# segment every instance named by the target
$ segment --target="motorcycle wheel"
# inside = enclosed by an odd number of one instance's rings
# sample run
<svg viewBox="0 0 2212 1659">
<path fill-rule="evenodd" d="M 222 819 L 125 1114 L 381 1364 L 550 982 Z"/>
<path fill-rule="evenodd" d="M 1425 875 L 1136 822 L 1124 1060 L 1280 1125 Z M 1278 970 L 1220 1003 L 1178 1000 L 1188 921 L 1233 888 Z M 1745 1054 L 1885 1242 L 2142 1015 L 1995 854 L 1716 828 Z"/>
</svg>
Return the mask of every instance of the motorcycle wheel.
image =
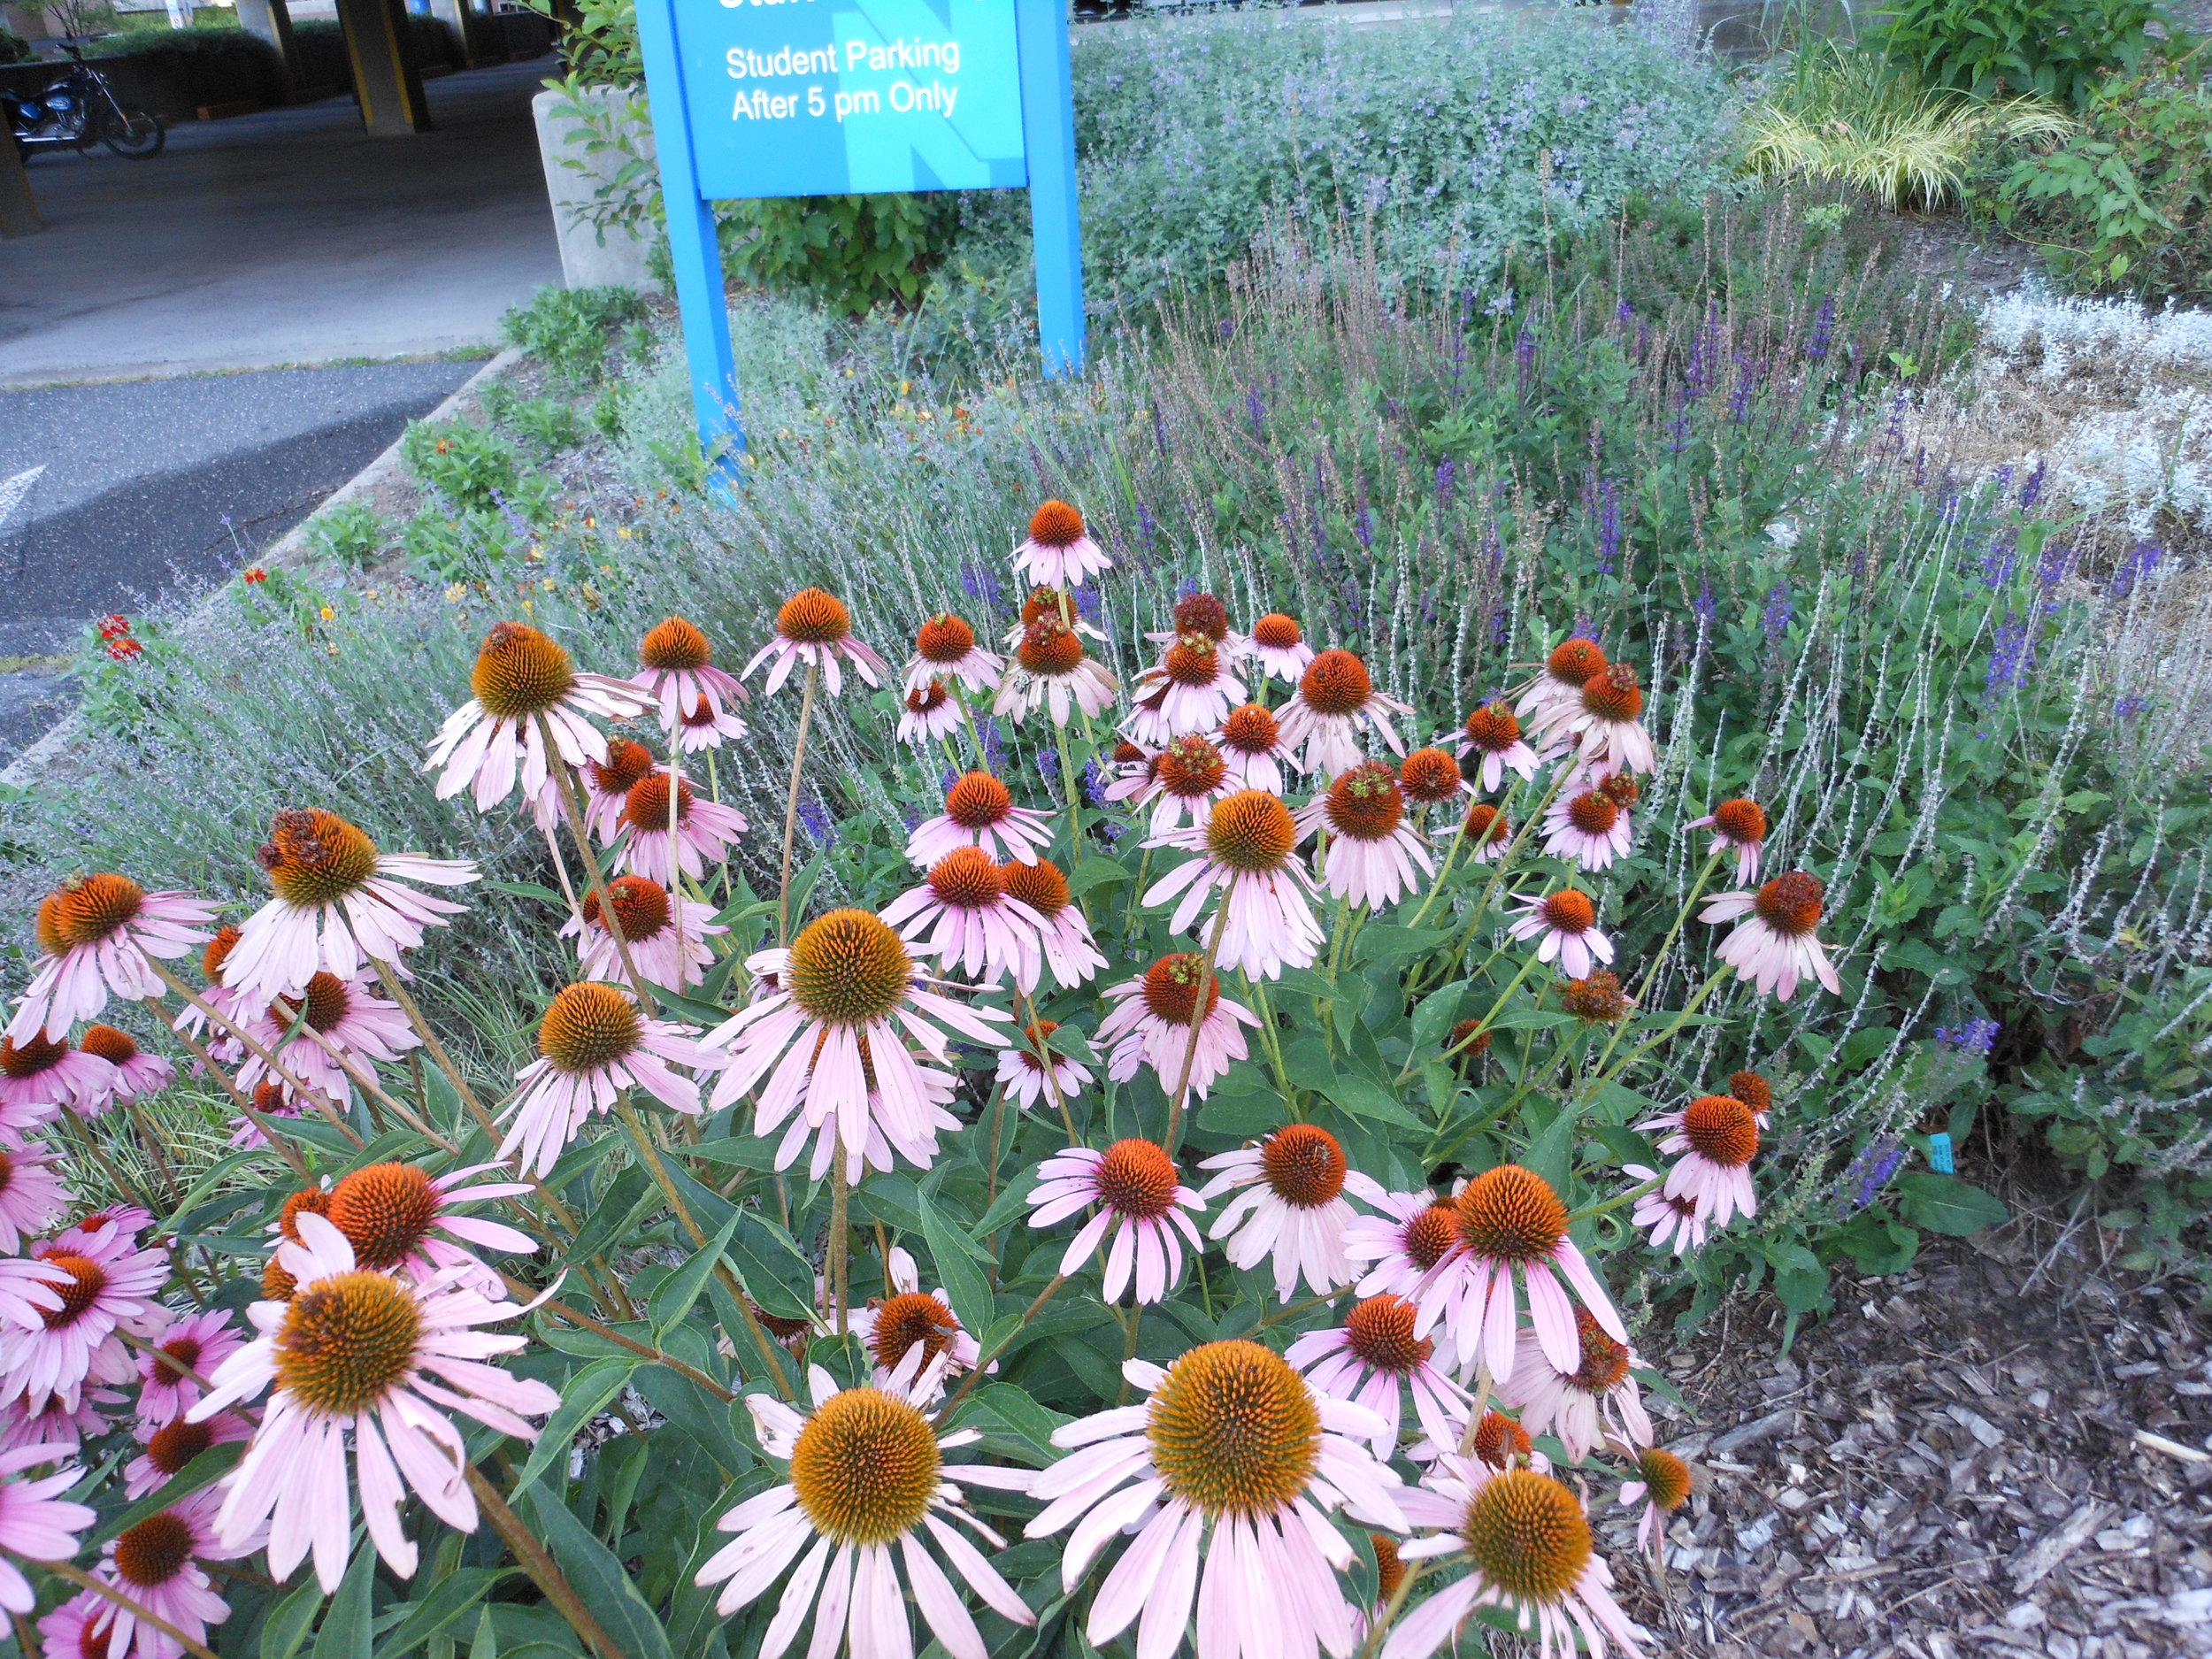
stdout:
<svg viewBox="0 0 2212 1659">
<path fill-rule="evenodd" d="M 116 156 L 134 159 L 148 159 L 158 155 L 165 146 L 165 130 L 157 118 L 141 111 L 127 111 L 123 124 L 111 119 L 103 127 L 102 141 Z"/>
</svg>

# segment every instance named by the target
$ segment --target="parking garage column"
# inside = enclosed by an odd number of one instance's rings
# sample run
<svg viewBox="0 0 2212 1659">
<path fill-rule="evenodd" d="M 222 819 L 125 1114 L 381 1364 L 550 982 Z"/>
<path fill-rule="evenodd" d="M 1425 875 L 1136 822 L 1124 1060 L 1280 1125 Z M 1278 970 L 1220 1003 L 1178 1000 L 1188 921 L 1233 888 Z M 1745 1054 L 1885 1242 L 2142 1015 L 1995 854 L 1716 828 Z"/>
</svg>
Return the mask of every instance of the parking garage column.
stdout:
<svg viewBox="0 0 2212 1659">
<path fill-rule="evenodd" d="M 412 134 L 432 129 L 412 46 L 410 19 L 403 0 L 335 0 L 365 131 L 375 136 Z"/>
<path fill-rule="evenodd" d="M 280 61 L 287 100 L 296 96 L 303 84 L 301 65 L 287 0 L 236 0 L 235 12 L 240 25 L 246 32 L 264 40 L 273 49 Z"/>
<path fill-rule="evenodd" d="M 0 132 L 0 238 L 12 239 L 29 235 L 42 229 L 28 178 L 18 147 L 4 132 Z"/>
</svg>

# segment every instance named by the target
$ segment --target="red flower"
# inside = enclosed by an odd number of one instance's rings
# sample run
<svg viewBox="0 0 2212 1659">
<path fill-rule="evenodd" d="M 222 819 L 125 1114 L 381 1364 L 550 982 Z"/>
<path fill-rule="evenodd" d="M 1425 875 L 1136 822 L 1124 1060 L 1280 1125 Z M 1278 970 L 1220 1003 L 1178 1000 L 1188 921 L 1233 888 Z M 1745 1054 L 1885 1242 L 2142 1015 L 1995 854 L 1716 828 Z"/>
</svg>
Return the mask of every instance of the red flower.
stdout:
<svg viewBox="0 0 2212 1659">
<path fill-rule="evenodd" d="M 268 574 L 264 567 L 257 565 L 249 568 L 242 573 L 242 580 L 251 586 L 265 582 Z"/>
</svg>

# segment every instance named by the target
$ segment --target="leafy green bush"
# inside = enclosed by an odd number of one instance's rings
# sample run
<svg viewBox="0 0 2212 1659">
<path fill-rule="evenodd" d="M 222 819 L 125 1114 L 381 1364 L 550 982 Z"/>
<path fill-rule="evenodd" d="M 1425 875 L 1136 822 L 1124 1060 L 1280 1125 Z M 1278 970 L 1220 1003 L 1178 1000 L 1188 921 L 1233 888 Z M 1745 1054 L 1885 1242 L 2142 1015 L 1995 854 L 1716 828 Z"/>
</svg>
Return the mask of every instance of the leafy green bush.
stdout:
<svg viewBox="0 0 2212 1659">
<path fill-rule="evenodd" d="M 2006 93 L 2032 93 L 2078 110 L 2085 107 L 2099 84 L 2116 70 L 2133 74 L 2161 42 L 2150 30 L 2154 23 L 2170 38 L 2181 33 L 2179 23 L 2154 0 L 1889 0 L 1882 11 L 1879 40 L 1886 51 L 1916 68 L 1930 84 L 1987 100 Z"/>
<path fill-rule="evenodd" d="M 502 319 L 503 338 L 536 357 L 556 381 L 581 388 L 598 385 L 608 373 L 611 336 L 620 327 L 645 316 L 644 302 L 634 290 L 619 285 L 582 288 L 541 288 L 528 305 L 511 308 Z"/>
<path fill-rule="evenodd" d="M 858 315 L 879 304 L 910 310 L 921 294 L 927 273 L 949 248 L 959 226 L 961 206 L 956 195 L 898 193 L 771 198 L 726 204 L 718 221 L 726 273 L 740 282 L 809 297 L 838 315 Z"/>
<path fill-rule="evenodd" d="M 2212 296 L 2212 88 L 2183 65 L 2103 83 L 2089 101 L 2080 129 L 2064 142 L 2018 156 L 2007 169 L 1986 180 L 1978 204 L 2008 230 L 2042 244 L 2058 273 L 2083 286 L 2135 293 L 2149 300 L 2200 301 Z"/>
<path fill-rule="evenodd" d="M 309 522 L 308 542 L 318 555 L 349 569 L 365 569 L 373 565 L 389 541 L 389 530 L 379 514 L 363 502 L 348 502 L 325 511 Z"/>
<path fill-rule="evenodd" d="M 2049 1026 L 2024 1065 L 2013 1110 L 2046 1125 L 2049 1144 L 2070 1165 L 2094 1181 L 2111 1179 L 2133 1202 L 2107 1209 L 2101 1219 L 2133 1233 L 2125 1264 L 2141 1272 L 2200 1263 L 2200 1233 L 2212 1193 L 2212 1135 L 2205 1111 L 2212 1098 L 2212 970 L 2192 964 L 2154 990 L 2118 975 L 2097 982 L 2092 994 L 2110 1010 L 2108 1018 L 2080 1030 Z M 2158 827 L 2168 835 L 2202 840 L 2212 815 L 2198 803 L 2168 807 Z"/>
<path fill-rule="evenodd" d="M 1094 308 L 1155 301 L 1178 285 L 1208 280 L 1261 232 L 1311 238 L 1341 225 L 1362 226 L 1393 275 L 1446 285 L 1494 270 L 1511 246 L 1527 247 L 1606 221 L 1632 195 L 1680 191 L 1694 199 L 1722 179 L 1734 97 L 1718 75 L 1650 50 L 1631 33 L 1528 15 L 1503 20 L 1473 12 L 1356 31 L 1300 18 L 1227 17 L 1077 30 L 1073 66 L 1087 292 Z M 910 197 L 887 219 L 872 198 L 718 205 L 734 276 L 821 296 L 850 313 L 868 299 L 923 303 L 947 350 L 1023 333 L 1032 319 L 1027 205 L 1021 191 Z M 600 206 L 605 222 L 639 227 L 658 221 L 657 175 L 621 133 L 596 132 L 593 141 L 630 155 Z M 618 65 L 629 49 L 614 42 L 593 61 Z M 934 263 L 936 280 L 914 281 Z"/>
<path fill-rule="evenodd" d="M 438 423 L 418 421 L 411 423 L 402 439 L 402 458 L 418 481 L 462 511 L 512 513 L 519 521 L 534 522 L 544 515 L 550 484 L 540 475 L 526 474 L 513 446 L 491 429 L 464 419 Z"/>
<path fill-rule="evenodd" d="M 574 405 L 560 396 L 520 398 L 507 382 L 497 380 L 486 387 L 479 401 L 485 415 L 495 424 L 515 434 L 542 460 L 581 442 L 585 422 Z"/>
</svg>

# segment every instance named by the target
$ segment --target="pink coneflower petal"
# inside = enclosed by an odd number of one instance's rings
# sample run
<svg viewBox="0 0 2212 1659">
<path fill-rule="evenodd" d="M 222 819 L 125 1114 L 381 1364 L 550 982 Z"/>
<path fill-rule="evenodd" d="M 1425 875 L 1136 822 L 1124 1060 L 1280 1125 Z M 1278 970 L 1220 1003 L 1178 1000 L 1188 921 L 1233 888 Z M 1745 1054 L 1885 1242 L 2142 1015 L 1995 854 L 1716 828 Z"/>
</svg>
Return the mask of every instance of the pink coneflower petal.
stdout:
<svg viewBox="0 0 2212 1659">
<path fill-rule="evenodd" d="M 714 1058 L 695 1040 L 696 1027 L 643 1018 L 630 991 L 599 980 L 572 983 L 556 995 L 539 1027 L 540 1058 L 518 1071 L 516 1097 L 501 1115 L 511 1121 L 498 1156 L 517 1158 L 518 1168 L 542 1178 L 551 1172 L 561 1153 L 588 1118 L 609 1111 L 625 1089 L 636 1087 L 672 1109 L 695 1117 L 702 1111 L 697 1083 L 673 1068 L 710 1070 Z"/>
<path fill-rule="evenodd" d="M 795 1161 L 809 1133 L 818 1134 L 817 1156 L 826 1169 L 831 1142 L 842 1146 L 850 1178 L 857 1180 L 876 1144 L 897 1154 L 925 1168 L 933 1159 L 937 1131 L 952 1079 L 917 1061 L 909 1043 L 941 1064 L 947 1060 L 949 1032 L 995 1049 L 1007 1042 L 1003 1010 L 964 1005 L 931 989 L 905 941 L 882 918 L 864 910 L 833 910 L 801 929 L 789 949 L 758 952 L 746 963 L 762 989 L 757 999 L 708 1035 L 703 1046 L 729 1056 L 709 1105 L 716 1111 L 757 1090 L 753 1132 L 768 1136 L 793 1119 L 776 1152 L 778 1168 Z"/>
<path fill-rule="evenodd" d="M 214 905 L 179 890 L 146 891 L 129 878 L 112 873 L 99 873 L 66 881 L 40 902 L 35 932 L 40 949 L 29 985 L 6 1029 L 6 1036 L 20 1043 L 40 1035 L 64 1041 L 75 1023 L 95 1018 L 104 1010 L 110 993 L 128 1002 L 162 996 L 165 988 L 149 958 L 175 959 L 211 936 L 204 929 L 214 916 Z"/>
<path fill-rule="evenodd" d="M 558 757 L 572 769 L 607 758 L 607 741 L 591 719 L 634 718 L 652 707 L 651 695 L 623 680 L 576 671 L 565 649 L 540 631 L 523 624 L 502 621 L 488 632 L 472 672 L 472 697 L 449 716 L 430 748 L 425 770 L 440 773 L 435 793 L 442 800 L 468 790 L 480 813 L 503 802 L 519 780 L 526 798 L 535 801 L 547 788 L 550 768 L 544 736 L 549 732 Z"/>
<path fill-rule="evenodd" d="M 1340 1580 L 1355 1556 L 1325 1517 L 1329 1509 L 1399 1532 L 1406 1523 L 1395 1500 L 1399 1479 L 1364 1444 L 1379 1426 L 1373 1412 L 1318 1393 L 1277 1354 L 1256 1342 L 1232 1340 L 1193 1347 L 1165 1369 L 1136 1360 L 1124 1365 L 1125 1379 L 1149 1396 L 1144 1406 L 1108 1410 L 1056 1430 L 1052 1441 L 1069 1454 L 1033 1478 L 1028 1494 L 1046 1505 L 1025 1529 L 1034 1539 L 1072 1527 L 1062 1562 L 1062 1582 L 1071 1591 L 1093 1574 L 1097 1558 L 1121 1535 L 1131 1540 L 1096 1591 L 1084 1633 L 1100 1648 L 1138 1624 L 1138 1651 L 1148 1658 L 1177 1651 L 1194 1600 L 1199 1654 L 1348 1654 L 1356 1617 Z"/>
<path fill-rule="evenodd" d="M 1102 1151 L 1074 1147 L 1039 1165 L 1039 1180 L 1029 1197 L 1032 1227 L 1055 1226 L 1093 1205 L 1096 1213 L 1074 1234 L 1059 1267 L 1064 1276 L 1078 1272 L 1103 1243 L 1107 1250 L 1101 1294 L 1114 1302 L 1133 1281 L 1138 1302 L 1160 1302 L 1179 1276 L 1183 1241 L 1196 1254 L 1203 1248 L 1195 1225 L 1184 1211 L 1202 1212 L 1205 1200 L 1181 1181 L 1173 1161 L 1155 1142 L 1133 1139 L 1118 1141 Z"/>
<path fill-rule="evenodd" d="M 902 1563 L 922 1621 L 949 1654 L 972 1659 L 985 1648 L 958 1584 L 1003 1617 L 1027 1627 L 1035 1617 L 988 1560 L 946 1522 L 957 1519 L 998 1550 L 1005 1544 L 966 1507 L 965 1485 L 1018 1491 L 1027 1486 L 1029 1471 L 949 1461 L 945 1455 L 977 1438 L 971 1430 L 937 1435 L 921 1408 L 941 1390 L 951 1356 L 944 1351 L 926 1361 L 919 1343 L 871 1386 L 843 1389 L 819 1366 L 810 1373 L 810 1409 L 802 1411 L 760 1393 L 745 1396 L 762 1448 L 790 1467 L 787 1479 L 726 1510 L 717 1525 L 735 1537 L 700 1568 L 694 1581 L 702 1587 L 722 1586 L 716 1609 L 727 1617 L 758 1600 L 790 1574 L 758 1651 L 764 1659 L 781 1655 L 813 1616 L 810 1659 L 832 1659 L 842 1648 L 856 1655 L 911 1655 L 915 1641 L 897 1571 Z"/>
<path fill-rule="evenodd" d="M 1346 1229 L 1356 1215 L 1344 1194 L 1379 1205 L 1387 1196 L 1377 1182 L 1349 1166 L 1340 1145 L 1329 1132 L 1310 1124 L 1293 1124 L 1249 1146 L 1204 1159 L 1200 1167 L 1218 1171 L 1200 1193 L 1208 1201 L 1238 1192 L 1217 1214 L 1208 1236 L 1224 1243 L 1232 1264 L 1248 1271 L 1271 1256 L 1278 1300 L 1290 1302 L 1302 1278 L 1315 1294 L 1327 1294 L 1358 1277 L 1343 1242 Z"/>
<path fill-rule="evenodd" d="M 480 1333 L 476 1327 L 515 1317 L 523 1310 L 439 1277 L 422 1286 L 360 1269 L 345 1236 L 320 1215 L 303 1210 L 295 1217 L 299 1240 L 280 1242 L 276 1259 L 296 1283 L 288 1302 L 257 1302 L 250 1313 L 258 1338 L 225 1361 L 212 1378 L 213 1390 L 188 1413 L 187 1421 L 206 1421 L 225 1408 L 274 1387 L 243 1460 L 227 1479 L 213 1530 L 224 1546 L 237 1546 L 267 1528 L 270 1571 L 283 1578 L 311 1552 L 325 1593 L 337 1589 L 349 1555 L 351 1494 L 345 1478 L 345 1434 L 353 1433 L 364 1520 L 377 1551 L 397 1576 L 411 1577 L 417 1551 L 400 1529 L 399 1508 L 409 1488 L 442 1518 L 465 1532 L 476 1526 L 475 1502 L 452 1470 L 467 1454 L 446 1410 L 458 1410 L 503 1433 L 527 1439 L 535 1432 L 523 1418 L 552 1412 L 560 1395 L 543 1383 L 512 1376 L 484 1362 L 525 1347 L 525 1338 Z"/>
<path fill-rule="evenodd" d="M 1143 977 L 1107 987 L 1102 995 L 1115 1004 L 1099 1024 L 1095 1041 L 1109 1049 L 1109 1077 L 1125 1082 L 1148 1064 L 1163 1091 L 1171 1095 L 1182 1083 L 1187 1055 L 1189 1058 L 1189 1088 L 1194 1096 L 1203 1100 L 1211 1084 L 1248 1053 L 1241 1026 L 1259 1027 L 1259 1018 L 1242 1005 L 1222 996 L 1217 975 L 1211 984 L 1194 1050 L 1191 1045 L 1191 1025 L 1196 1011 L 1202 959 L 1197 953 L 1174 953 L 1158 959 Z"/>
<path fill-rule="evenodd" d="M 833 697 L 842 693 L 842 668 L 849 665 L 870 687 L 881 686 L 893 678 L 893 671 L 881 657 L 851 634 L 851 615 L 842 602 L 818 588 L 806 588 L 791 595 L 778 611 L 775 637 L 749 662 L 739 678 L 747 680 L 764 663 L 770 664 L 764 689 L 772 696 L 802 664 L 819 672 L 824 688 Z"/>
</svg>

